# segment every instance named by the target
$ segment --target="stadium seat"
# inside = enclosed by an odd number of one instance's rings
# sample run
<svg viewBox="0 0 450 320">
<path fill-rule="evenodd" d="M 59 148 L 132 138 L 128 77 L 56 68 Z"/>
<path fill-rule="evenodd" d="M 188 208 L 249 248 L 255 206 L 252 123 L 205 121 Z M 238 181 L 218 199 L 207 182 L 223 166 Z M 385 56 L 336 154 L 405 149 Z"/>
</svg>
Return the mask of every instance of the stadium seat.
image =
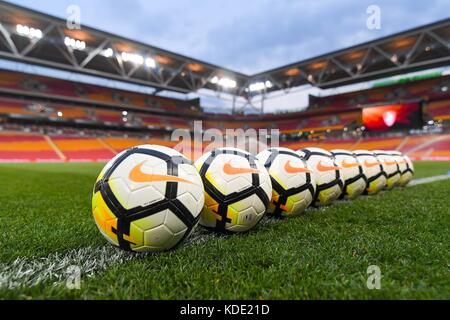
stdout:
<svg viewBox="0 0 450 320">
<path fill-rule="evenodd" d="M 437 101 L 429 103 L 426 108 L 427 113 L 432 119 L 437 120 L 450 120 L 450 100 L 440 100 L 442 101 Z"/>
<path fill-rule="evenodd" d="M 185 106 L 187 104 L 183 101 L 164 97 L 156 97 L 134 92 L 104 87 L 54 78 L 12 71 L 4 70 L 0 72 L 0 90 L 12 91 L 39 94 L 49 98 L 57 98 L 61 97 L 82 99 L 94 103 L 96 102 L 110 104 L 115 106 L 120 105 L 148 110 L 155 109 L 168 111 L 174 113 L 191 113 L 195 112 Z"/>
<path fill-rule="evenodd" d="M 411 159 L 420 160 L 450 160 L 450 135 L 436 135 L 420 136 L 408 137 L 408 143 L 399 151 L 401 151 L 408 155 Z"/>
<path fill-rule="evenodd" d="M 126 149 L 139 145 L 146 144 L 146 141 L 133 138 L 107 137 L 109 138 L 101 138 L 104 142 L 117 152 L 120 152 Z"/>
<path fill-rule="evenodd" d="M 429 157 L 430 160 L 450 160 L 450 135 L 446 135 L 446 136 L 428 146 L 428 147 L 431 151 L 428 157 Z"/>
<path fill-rule="evenodd" d="M 373 150 L 396 150 L 402 142 L 404 138 L 399 138 L 379 137 L 374 137 L 370 138 L 366 138 L 359 142 L 358 146 L 357 147 L 358 149 Z"/>
<path fill-rule="evenodd" d="M 335 111 L 362 105 L 387 104 L 400 100 L 419 99 L 427 100 L 432 99 L 439 99 L 448 98 L 450 94 L 448 91 L 432 90 L 432 88 L 440 88 L 440 83 L 448 83 L 450 76 L 446 76 L 420 80 L 422 81 L 413 81 L 381 86 L 358 91 L 320 97 L 312 96 L 310 100 L 314 106 L 319 106 L 323 109 L 332 107 Z"/>
<path fill-rule="evenodd" d="M 22 101 L 17 99 L 1 98 L 0 99 L 0 114 L 24 115 L 36 115 L 36 113 L 30 110 L 27 110 L 26 106 L 27 104 Z"/>
<path fill-rule="evenodd" d="M 429 80 L 376 88 L 324 97 L 313 97 L 315 109 L 290 114 L 240 115 L 210 115 L 208 119 L 203 120 L 203 129 L 216 128 L 224 131 L 228 129 L 278 129 L 285 134 L 304 132 L 312 133 L 310 137 L 318 140 L 281 141 L 280 144 L 295 150 L 314 146 L 326 149 L 396 149 L 409 155 L 414 159 L 449 159 L 449 137 L 441 135 L 394 137 L 370 137 L 359 139 L 325 139 L 324 131 L 350 129 L 361 126 L 361 111 L 354 108 L 357 104 L 379 103 L 392 98 L 390 93 L 397 90 L 407 95 L 411 94 L 433 100 L 425 105 L 424 112 L 433 119 L 447 121 L 450 117 L 450 100 L 447 93 L 430 89 L 430 85 L 438 86 L 441 80 Z M 0 97 L 0 116 L 11 116 L 27 118 L 69 120 L 70 124 L 89 122 L 89 127 L 96 123 L 115 125 L 126 128 L 128 124 L 136 126 L 145 126 L 151 129 L 169 130 L 178 128 L 192 129 L 194 119 L 182 116 L 194 112 L 179 100 L 81 83 L 10 71 L 0 71 L 0 90 L 9 91 L 8 97 Z M 165 139 L 154 131 L 151 139 L 129 138 L 113 133 L 114 137 L 97 138 L 99 132 L 90 133 L 83 137 L 76 128 L 64 128 L 62 133 L 51 133 L 50 137 L 38 134 L 24 135 L 20 133 L 2 134 L 0 161 L 106 161 L 122 150 L 142 143 L 154 143 L 174 147 L 177 143 Z M 124 121 L 123 110 L 130 110 L 126 121 Z M 100 129 L 100 136 L 109 135 Z M 27 96 L 25 92 L 33 92 L 33 97 Z M 175 118 L 174 113 L 181 115 Z M 202 149 L 207 145 L 200 144 Z"/>
<path fill-rule="evenodd" d="M 433 135 L 428 135 L 426 136 L 413 136 L 405 137 L 406 141 L 399 149 L 399 151 L 406 154 L 410 154 L 412 151 L 416 150 L 420 147 L 425 143 L 435 138 L 435 136 Z"/>
<path fill-rule="evenodd" d="M 124 123 L 122 113 L 119 111 L 114 110 L 96 109 L 94 112 L 97 121 L 109 123 L 120 124 Z"/>
<path fill-rule="evenodd" d="M 64 154 L 68 161 L 109 161 L 116 153 L 116 151 L 103 142 L 101 139 L 95 138 L 74 137 L 64 136 L 52 136 L 51 138 L 54 143 L 59 150 Z"/>
<path fill-rule="evenodd" d="M 63 160 L 55 151 L 48 142 L 43 135 L 8 133 L 0 133 L 0 162 L 18 162 L 43 161 L 50 162 Z"/>
</svg>

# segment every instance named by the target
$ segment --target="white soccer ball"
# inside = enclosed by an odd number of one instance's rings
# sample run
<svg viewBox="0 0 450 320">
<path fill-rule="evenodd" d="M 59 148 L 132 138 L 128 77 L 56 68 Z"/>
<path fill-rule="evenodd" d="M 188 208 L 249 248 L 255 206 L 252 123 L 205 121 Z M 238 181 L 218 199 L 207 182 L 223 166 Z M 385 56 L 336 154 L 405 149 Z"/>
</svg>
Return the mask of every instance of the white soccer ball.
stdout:
<svg viewBox="0 0 450 320">
<path fill-rule="evenodd" d="M 402 152 L 396 151 L 391 151 L 390 154 L 395 158 L 398 163 L 400 172 L 400 178 L 398 184 L 399 186 L 403 187 L 407 185 L 412 179 L 414 174 L 414 167 L 412 162 L 408 156 L 401 153 Z"/>
<path fill-rule="evenodd" d="M 330 152 L 320 148 L 306 148 L 297 151 L 297 153 L 305 159 L 309 167 L 314 171 L 316 179 L 316 192 L 313 204 L 315 206 L 323 206 L 331 204 L 334 201 L 339 198 L 343 191 L 344 181 L 340 172 L 341 168 L 337 165 L 333 156 Z"/>
<path fill-rule="evenodd" d="M 205 203 L 199 223 L 206 228 L 221 232 L 245 232 L 254 227 L 262 218 L 271 200 L 272 188 L 270 177 L 268 172 L 256 157 L 245 151 L 235 148 L 219 148 L 205 154 L 196 161 L 195 165 L 203 181 L 205 192 Z"/>
<path fill-rule="evenodd" d="M 315 177 L 313 172 L 308 166 L 305 160 L 292 150 L 287 148 L 268 148 L 257 155 L 257 159 L 265 166 L 269 173 L 272 184 L 272 200 L 267 210 L 267 214 L 275 216 L 293 216 L 300 215 L 312 203 L 315 192 Z"/>
<path fill-rule="evenodd" d="M 372 151 L 375 153 L 382 164 L 385 171 L 387 175 L 387 179 L 385 189 L 390 190 L 399 184 L 401 173 L 397 159 L 389 151 L 379 150 Z"/>
<path fill-rule="evenodd" d="M 180 153 L 170 148 L 156 145 L 141 145 L 121 152 L 107 163 L 99 175 L 93 191 L 92 207 L 94 218 L 98 228 L 104 237 L 111 243 L 125 250 L 138 251 L 158 251 L 171 249 L 182 241 L 193 229 L 197 224 L 204 201 L 204 194 L 202 181 L 197 171 L 190 161 Z"/>
<path fill-rule="evenodd" d="M 354 153 L 363 166 L 363 172 L 367 180 L 367 185 L 364 194 L 368 194 L 370 195 L 375 194 L 382 190 L 386 185 L 387 178 L 387 174 L 385 173 L 384 168 L 381 162 L 378 158 L 373 152 L 366 150 L 355 150 Z"/>
<path fill-rule="evenodd" d="M 335 158 L 336 164 L 342 169 L 340 171 L 344 181 L 344 191 L 341 196 L 341 198 L 350 199 L 354 199 L 363 193 L 366 188 L 367 182 L 366 178 L 364 174 L 362 164 L 355 155 L 351 151 L 340 149 L 331 150 L 331 152 Z"/>
</svg>

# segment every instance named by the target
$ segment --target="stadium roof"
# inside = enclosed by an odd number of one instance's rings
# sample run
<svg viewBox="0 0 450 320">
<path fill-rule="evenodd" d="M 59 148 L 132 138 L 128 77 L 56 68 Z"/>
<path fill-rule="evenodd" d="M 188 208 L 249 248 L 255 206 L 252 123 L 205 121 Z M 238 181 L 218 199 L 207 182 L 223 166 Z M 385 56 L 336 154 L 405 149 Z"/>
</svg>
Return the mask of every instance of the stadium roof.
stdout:
<svg viewBox="0 0 450 320">
<path fill-rule="evenodd" d="M 236 83 L 236 88 L 244 86 L 249 76 L 228 69 L 132 40 L 82 25 L 80 30 L 67 28 L 65 20 L 6 2 L 0 0 L 0 57 L 7 59 L 50 67 L 150 86 L 157 88 L 186 93 L 195 91 L 201 88 L 215 89 L 216 85 L 210 81 L 215 77 L 233 79 Z M 18 25 L 39 30 L 41 38 L 19 32 Z"/>
<path fill-rule="evenodd" d="M 327 88 L 376 79 L 409 72 L 428 69 L 450 64 L 450 19 L 445 19 L 437 22 L 419 27 L 344 49 L 263 72 L 252 76 L 253 79 L 270 79 L 280 88 L 289 88 L 309 83 L 321 88 Z"/>
<path fill-rule="evenodd" d="M 305 84 L 326 88 L 365 81 L 450 64 L 450 19 L 444 20 L 355 46 L 252 75 L 247 75 L 139 42 L 82 25 L 80 30 L 67 28 L 65 20 L 6 2 L 0 0 L 0 58 L 60 69 L 154 87 L 160 90 L 167 90 L 186 93 L 193 92 L 203 88 L 219 91 L 225 91 L 240 96 L 246 97 L 277 90 L 285 90 Z"/>
</svg>

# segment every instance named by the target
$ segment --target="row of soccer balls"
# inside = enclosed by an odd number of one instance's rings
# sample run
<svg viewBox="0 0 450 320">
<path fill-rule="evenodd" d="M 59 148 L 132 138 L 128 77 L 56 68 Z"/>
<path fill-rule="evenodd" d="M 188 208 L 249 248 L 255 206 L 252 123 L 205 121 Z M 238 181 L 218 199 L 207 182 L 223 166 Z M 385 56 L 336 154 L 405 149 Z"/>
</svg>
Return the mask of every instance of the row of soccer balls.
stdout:
<svg viewBox="0 0 450 320">
<path fill-rule="evenodd" d="M 198 223 L 203 227 L 221 232 L 244 232 L 254 227 L 265 214 L 276 216 L 294 216 L 302 214 L 308 206 L 325 206 L 340 198 L 353 199 L 362 194 L 375 194 L 382 190 L 406 185 L 413 177 L 413 164 L 407 156 L 395 151 L 339 150 L 328 151 L 318 148 L 307 148 L 296 151 L 285 148 L 269 148 L 255 156 L 245 151 L 234 148 L 220 148 L 206 153 L 193 164 L 185 156 L 173 149 L 156 145 L 142 145 L 123 151 L 106 164 L 96 182 L 93 193 L 92 206 L 95 221 L 100 231 L 109 242 L 125 250 L 138 251 L 158 251 L 173 248 L 189 235 Z"/>
</svg>

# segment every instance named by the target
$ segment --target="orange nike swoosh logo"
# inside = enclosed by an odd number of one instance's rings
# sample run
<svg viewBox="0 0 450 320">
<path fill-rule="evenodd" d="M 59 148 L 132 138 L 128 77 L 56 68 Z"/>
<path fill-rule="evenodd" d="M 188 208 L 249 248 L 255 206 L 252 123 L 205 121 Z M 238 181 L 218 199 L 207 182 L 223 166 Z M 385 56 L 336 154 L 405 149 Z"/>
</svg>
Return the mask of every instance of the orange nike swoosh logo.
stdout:
<svg viewBox="0 0 450 320">
<path fill-rule="evenodd" d="M 317 170 L 322 172 L 336 170 L 340 170 L 343 168 L 336 166 L 327 166 L 322 164 L 322 161 L 320 161 L 317 166 Z"/>
<path fill-rule="evenodd" d="M 360 164 L 357 162 L 348 162 L 345 160 L 344 159 L 341 163 L 341 166 L 344 168 L 351 168 L 356 167 Z"/>
<path fill-rule="evenodd" d="M 232 161 L 230 160 L 229 162 L 225 163 L 223 167 L 223 171 L 225 174 L 232 175 L 247 173 L 258 173 L 259 171 L 259 170 L 252 168 L 241 168 L 232 166 L 230 162 Z"/>
<path fill-rule="evenodd" d="M 406 160 L 401 160 L 403 161 L 399 161 L 398 164 L 406 164 L 407 163 Z"/>
<path fill-rule="evenodd" d="M 384 163 L 389 166 L 390 165 L 395 165 L 398 163 L 395 161 L 385 161 Z"/>
<path fill-rule="evenodd" d="M 142 167 L 145 162 L 146 161 L 143 161 L 132 169 L 129 174 L 129 179 L 134 182 L 142 183 L 143 182 L 162 182 L 162 181 L 166 182 L 170 181 L 177 182 L 182 182 L 192 184 L 194 183 L 190 181 L 182 178 L 170 175 L 148 174 L 141 171 Z"/>
<path fill-rule="evenodd" d="M 288 160 L 285 164 L 284 168 L 287 173 L 310 173 L 311 171 L 306 168 L 300 167 L 293 167 L 290 160 Z"/>
<path fill-rule="evenodd" d="M 379 165 L 381 164 L 378 162 L 370 162 L 366 160 L 365 159 L 364 166 L 371 168 L 369 167 L 373 167 Z"/>
</svg>

